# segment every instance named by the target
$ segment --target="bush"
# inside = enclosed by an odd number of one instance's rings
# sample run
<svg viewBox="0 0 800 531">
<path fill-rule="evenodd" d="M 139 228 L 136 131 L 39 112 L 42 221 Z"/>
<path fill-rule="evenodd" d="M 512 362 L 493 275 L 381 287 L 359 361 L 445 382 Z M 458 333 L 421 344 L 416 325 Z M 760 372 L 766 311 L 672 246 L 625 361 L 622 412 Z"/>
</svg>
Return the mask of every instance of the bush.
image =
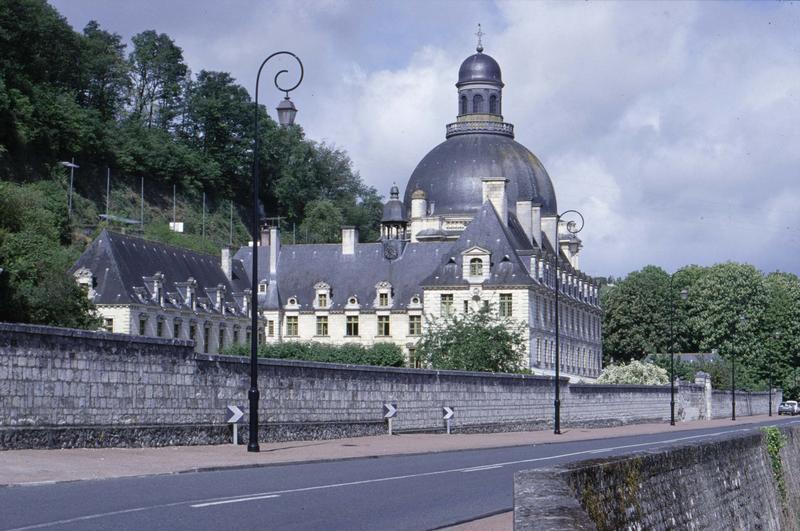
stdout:
<svg viewBox="0 0 800 531">
<path fill-rule="evenodd" d="M 395 344 L 387 343 L 379 343 L 366 347 L 356 344 L 332 345 L 313 342 L 283 342 L 285 343 L 259 345 L 258 356 L 263 358 L 303 360 L 308 361 L 361 365 L 403 367 L 405 360 L 401 348 Z M 236 345 L 224 349 L 222 353 L 226 355 L 249 356 L 250 352 L 250 345 Z"/>
<path fill-rule="evenodd" d="M 611 365 L 605 368 L 597 380 L 597 384 L 630 384 L 653 385 L 661 385 L 669 383 L 669 377 L 667 371 L 655 365 L 634 360 L 628 364 L 618 365 Z"/>
</svg>

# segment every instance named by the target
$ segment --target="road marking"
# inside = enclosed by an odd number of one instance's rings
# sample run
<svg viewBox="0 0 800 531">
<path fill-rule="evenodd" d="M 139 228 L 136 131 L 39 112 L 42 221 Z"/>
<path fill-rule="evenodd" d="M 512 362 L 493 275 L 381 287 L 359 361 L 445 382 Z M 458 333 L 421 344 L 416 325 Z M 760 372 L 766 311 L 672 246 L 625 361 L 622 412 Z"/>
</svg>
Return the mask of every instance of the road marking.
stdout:
<svg viewBox="0 0 800 531">
<path fill-rule="evenodd" d="M 265 495 L 263 496 L 253 496 L 244 498 L 234 499 L 230 499 L 221 501 L 209 502 L 191 505 L 189 507 L 196 508 L 200 508 L 225 504 L 237 503 L 242 502 L 275 498 L 279 497 L 279 495 Z"/>
<path fill-rule="evenodd" d="M 307 492 L 327 489 L 425 477 L 461 472 L 471 469 L 458 468 L 437 471 L 331 484 L 276 491 L 226 497 L 183 501 L 94 514 L 14 528 L 6 531 L 25 531 L 69 524 L 106 517 L 185 505 L 219 502 L 229 500 L 233 503 L 253 499 L 278 496 L 284 494 Z M 586 455 L 651 445 L 656 446 L 695 439 L 712 437 L 739 432 L 747 432 L 764 426 L 749 428 L 742 428 L 664 440 L 602 448 L 522 460 L 488 464 L 473 468 L 498 467 L 551 460 L 582 455 Z M 800 423 L 800 419 L 781 423 L 781 425 Z M 770 424 L 766 426 L 775 426 Z"/>
<path fill-rule="evenodd" d="M 502 468 L 502 465 L 486 465 L 482 466 L 463 469 L 459 470 L 464 473 L 475 472 L 495 469 Z"/>
</svg>

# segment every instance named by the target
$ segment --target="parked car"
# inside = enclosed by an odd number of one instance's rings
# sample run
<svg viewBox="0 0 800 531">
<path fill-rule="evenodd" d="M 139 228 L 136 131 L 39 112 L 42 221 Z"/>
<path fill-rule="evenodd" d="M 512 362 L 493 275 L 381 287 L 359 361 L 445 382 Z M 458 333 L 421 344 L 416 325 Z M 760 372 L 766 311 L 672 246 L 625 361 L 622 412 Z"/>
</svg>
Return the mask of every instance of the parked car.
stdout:
<svg viewBox="0 0 800 531">
<path fill-rule="evenodd" d="M 778 415 L 782 415 L 785 414 L 794 416 L 795 415 L 800 414 L 800 404 L 796 401 L 785 401 L 779 404 L 778 411 Z"/>
</svg>

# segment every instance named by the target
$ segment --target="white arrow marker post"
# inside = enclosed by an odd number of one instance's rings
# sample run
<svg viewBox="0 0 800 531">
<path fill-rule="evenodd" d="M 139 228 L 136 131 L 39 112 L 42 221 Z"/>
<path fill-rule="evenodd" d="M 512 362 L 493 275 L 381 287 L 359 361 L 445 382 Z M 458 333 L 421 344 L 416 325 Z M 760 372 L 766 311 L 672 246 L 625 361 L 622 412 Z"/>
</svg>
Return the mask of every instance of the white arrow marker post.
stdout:
<svg viewBox="0 0 800 531">
<path fill-rule="evenodd" d="M 226 422 L 233 424 L 233 444 L 238 446 L 238 421 L 242 418 L 244 414 L 241 409 L 237 406 L 233 405 L 234 406 L 228 405 L 226 411 L 228 416 Z"/>
<path fill-rule="evenodd" d="M 451 434 L 450 420 L 454 415 L 454 408 L 452 408 L 447 406 L 443 406 L 443 418 L 446 422 L 446 430 L 447 434 Z"/>
<path fill-rule="evenodd" d="M 397 413 L 397 403 L 384 403 L 383 405 L 384 419 L 387 419 L 388 423 L 388 431 L 389 435 L 393 435 L 393 428 L 392 424 L 393 420 Z"/>
</svg>

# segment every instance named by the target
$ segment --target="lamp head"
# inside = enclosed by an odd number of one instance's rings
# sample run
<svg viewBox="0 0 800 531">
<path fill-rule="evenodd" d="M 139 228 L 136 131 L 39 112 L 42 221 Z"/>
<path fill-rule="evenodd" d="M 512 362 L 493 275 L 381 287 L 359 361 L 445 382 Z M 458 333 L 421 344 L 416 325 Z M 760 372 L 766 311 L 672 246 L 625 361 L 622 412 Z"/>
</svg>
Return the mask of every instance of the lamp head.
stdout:
<svg viewBox="0 0 800 531">
<path fill-rule="evenodd" d="M 290 99 L 287 92 L 286 97 L 277 105 L 278 120 L 281 126 L 288 126 L 294 124 L 296 113 L 297 115 L 297 109 L 294 104 Z"/>
</svg>

